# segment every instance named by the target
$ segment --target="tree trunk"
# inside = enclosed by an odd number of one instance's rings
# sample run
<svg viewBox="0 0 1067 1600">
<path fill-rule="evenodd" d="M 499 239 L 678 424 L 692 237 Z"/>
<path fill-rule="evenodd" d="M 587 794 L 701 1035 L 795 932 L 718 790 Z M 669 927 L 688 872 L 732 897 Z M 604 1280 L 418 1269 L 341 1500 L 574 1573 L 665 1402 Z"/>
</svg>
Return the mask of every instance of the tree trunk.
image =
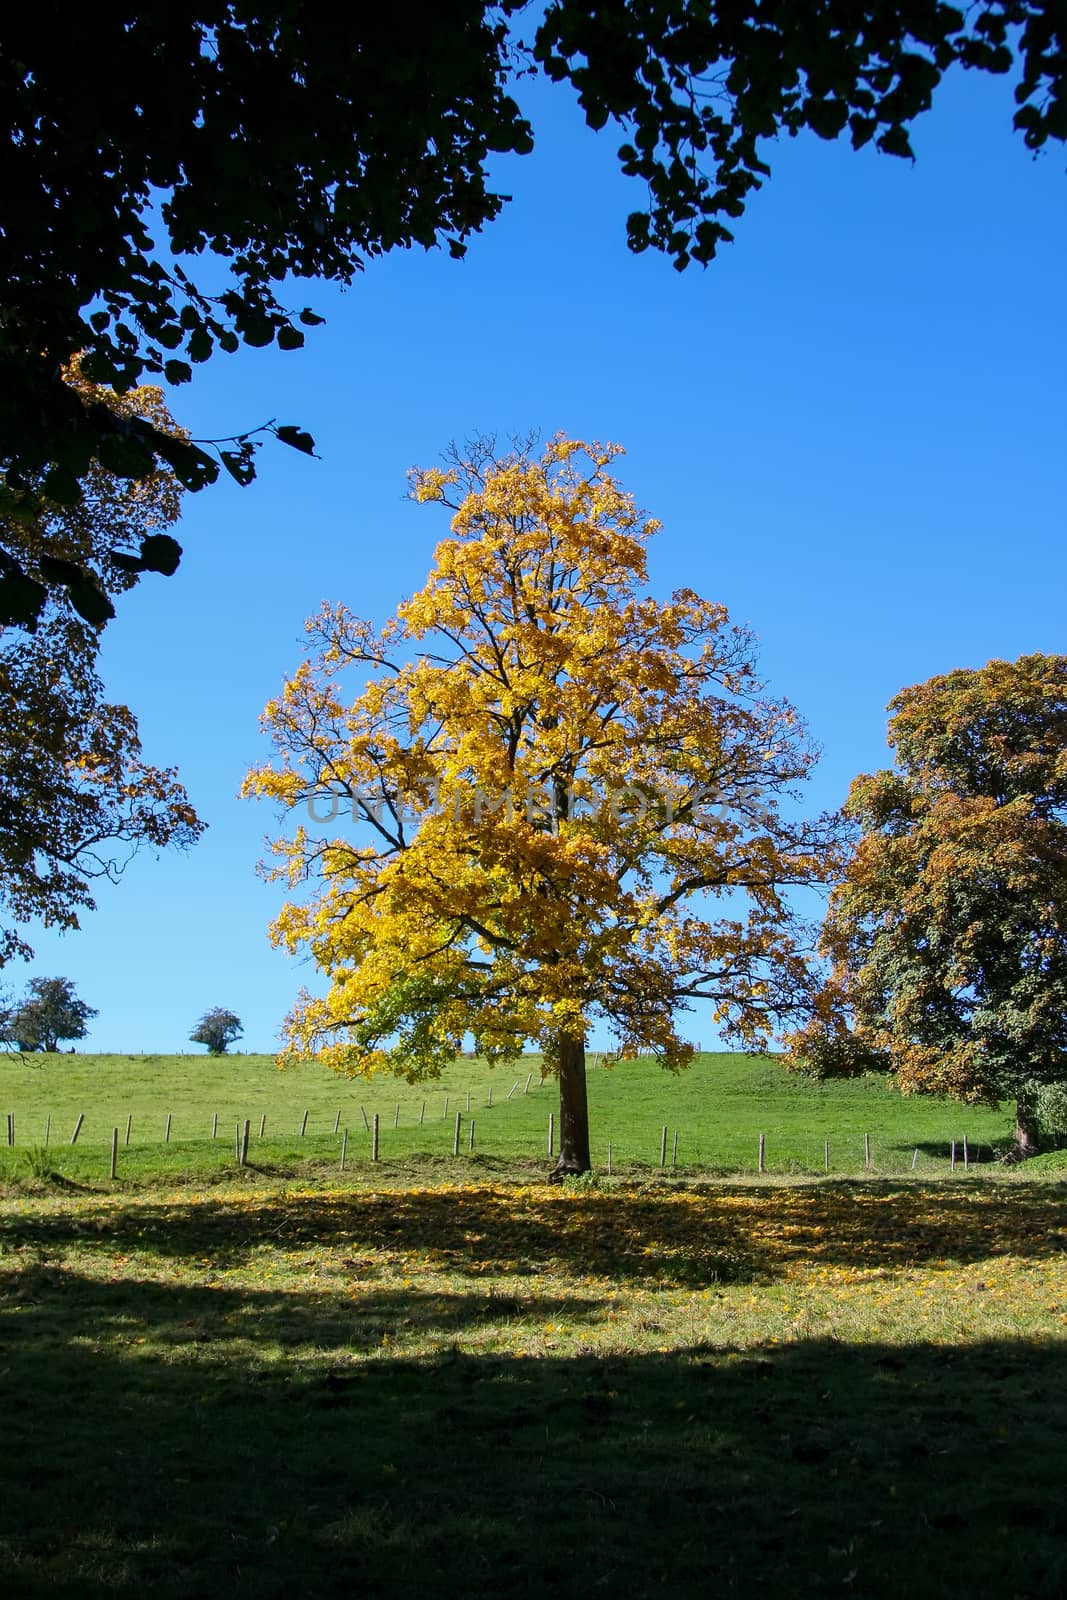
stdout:
<svg viewBox="0 0 1067 1600">
<path fill-rule="evenodd" d="M 557 1164 L 549 1175 L 553 1180 L 590 1171 L 588 1114 L 584 1039 L 564 1036 L 559 1042 L 559 1077 L 560 1109 L 559 1124 L 560 1146 Z"/>
<path fill-rule="evenodd" d="M 1014 1139 L 1014 1157 L 1018 1160 L 1023 1160 L 1040 1153 L 1040 1133 L 1036 1111 L 1031 1097 L 1027 1094 L 1018 1097 L 1016 1107 L 1016 1123 Z"/>
</svg>

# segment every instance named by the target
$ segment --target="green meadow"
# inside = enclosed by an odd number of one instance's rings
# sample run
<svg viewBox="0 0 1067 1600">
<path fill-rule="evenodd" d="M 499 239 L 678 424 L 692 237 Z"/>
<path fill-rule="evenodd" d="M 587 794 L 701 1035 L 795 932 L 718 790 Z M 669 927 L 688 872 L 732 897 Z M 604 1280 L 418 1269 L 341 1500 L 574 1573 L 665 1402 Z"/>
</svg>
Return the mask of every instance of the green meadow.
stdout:
<svg viewBox="0 0 1067 1600">
<path fill-rule="evenodd" d="M 265 1056 L 58 1056 L 11 1055 L 0 1059 L 0 1113 L 14 1116 L 15 1149 L 0 1146 L 0 1174 L 15 1175 L 32 1155 L 61 1174 L 79 1182 L 95 1179 L 109 1166 L 111 1130 L 119 1128 L 119 1181 L 150 1180 L 156 1176 L 203 1175 L 233 1167 L 237 1125 L 250 1123 L 249 1164 L 258 1169 L 302 1171 L 338 1167 L 344 1130 L 349 1134 L 345 1167 L 370 1163 L 372 1120 L 379 1118 L 379 1162 L 451 1163 L 459 1112 L 461 1161 L 527 1173 L 547 1166 L 549 1121 L 558 1099 L 536 1056 L 496 1070 L 477 1060 L 461 1060 L 437 1081 L 413 1086 L 392 1078 L 346 1079 L 316 1065 L 281 1071 Z M 873 1173 L 948 1173 L 953 1140 L 961 1166 L 966 1136 L 969 1162 L 988 1162 L 1011 1133 L 1011 1108 L 993 1109 L 901 1095 L 878 1077 L 831 1084 L 788 1073 L 773 1059 L 709 1053 L 676 1077 L 644 1059 L 604 1069 L 593 1055 L 589 1091 L 594 1163 L 606 1172 L 610 1147 L 613 1175 L 659 1168 L 666 1126 L 666 1167 L 681 1174 L 754 1173 L 763 1134 L 765 1171 L 772 1174 L 864 1172 L 868 1135 Z M 79 1117 L 83 1118 L 75 1145 L 69 1143 Z"/>
<path fill-rule="evenodd" d="M 547 1184 L 547 1121 L 556 1101 L 535 1060 L 504 1073 L 464 1060 L 432 1087 L 342 1081 L 312 1069 L 280 1074 L 266 1057 L 59 1057 L 0 1061 L 16 1142 L 0 1168 L 0 1593 L 53 1600 L 375 1597 L 662 1595 L 945 1596 L 965 1587 L 996 1596 L 1059 1597 L 1067 1586 L 1063 1464 L 1066 1430 L 1067 1231 L 1057 1153 L 1020 1169 L 993 1159 L 1011 1129 L 1009 1113 L 899 1097 L 878 1080 L 826 1086 L 787 1076 L 775 1061 L 706 1056 L 677 1080 L 640 1061 L 589 1075 L 598 1172 L 567 1184 Z M 980 1160 L 950 1172 L 946 1145 L 964 1136 Z M 234 1165 L 234 1124 L 251 1122 L 248 1166 Z M 380 1161 L 373 1164 L 360 1106 L 380 1127 Z M 108 1177 L 112 1128 L 121 1133 L 117 1180 Z M 758 1134 L 765 1134 L 768 1171 L 755 1174 Z M 455 1108 L 461 1113 L 461 1155 L 452 1157 Z M 659 1168 L 662 1126 L 670 1129 L 666 1171 Z"/>
<path fill-rule="evenodd" d="M 190 1600 L 195 1596 L 538 1596 L 750 1594 L 757 1585 L 793 1595 L 947 1596 L 964 1583 L 993 1596 L 1057 1597 L 1067 1581 L 1062 1473 L 1067 1397 L 1062 1379 L 1067 1277 L 1062 1185 L 1045 1181 L 838 1179 L 521 1183 L 470 1170 L 465 1182 L 368 1171 L 327 1182 L 245 1174 L 226 1184 L 157 1183 L 124 1193 L 54 1181 L 12 1186 L 0 1203 L 0 1342 L 4 1427 L 0 1501 L 0 1587 L 10 1596 Z"/>
</svg>

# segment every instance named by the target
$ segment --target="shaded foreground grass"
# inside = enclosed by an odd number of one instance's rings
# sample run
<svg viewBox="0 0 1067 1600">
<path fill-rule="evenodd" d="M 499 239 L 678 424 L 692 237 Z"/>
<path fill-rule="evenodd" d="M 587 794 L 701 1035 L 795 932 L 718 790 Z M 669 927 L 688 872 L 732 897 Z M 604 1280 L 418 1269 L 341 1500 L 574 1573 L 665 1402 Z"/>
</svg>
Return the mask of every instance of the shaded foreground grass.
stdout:
<svg viewBox="0 0 1067 1600">
<path fill-rule="evenodd" d="M 1062 1472 L 1067 1416 L 1061 1344 L 1067 1323 L 1067 1255 L 1060 1185 L 1029 1183 L 716 1185 L 555 1188 L 497 1183 L 412 1187 L 178 1189 L 136 1196 L 54 1193 L 0 1203 L 0 1323 L 6 1483 L 0 1499 L 0 1580 L 10 1595 L 469 1595 L 750 1592 L 772 1584 L 783 1593 L 1060 1595 L 1066 1585 Z"/>
</svg>

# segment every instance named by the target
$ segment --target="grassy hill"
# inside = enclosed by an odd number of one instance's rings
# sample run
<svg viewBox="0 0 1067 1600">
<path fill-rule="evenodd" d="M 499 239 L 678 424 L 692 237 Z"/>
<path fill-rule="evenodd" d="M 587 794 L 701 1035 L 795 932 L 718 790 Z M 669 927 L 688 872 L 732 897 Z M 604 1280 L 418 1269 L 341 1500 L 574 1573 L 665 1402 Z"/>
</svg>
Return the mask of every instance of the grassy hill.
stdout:
<svg viewBox="0 0 1067 1600">
<path fill-rule="evenodd" d="M 503 1073 L 463 1060 L 431 1087 L 342 1081 L 315 1067 L 279 1074 L 267 1057 L 68 1057 L 0 1059 L 0 1112 L 13 1112 L 17 1144 L 0 1158 L 0 1320 L 7 1474 L 0 1500 L 0 1591 L 83 1600 L 423 1595 L 459 1600 L 484 1591 L 505 1600 L 750 1593 L 942 1597 L 966 1582 L 989 1594 L 1055 1600 L 1065 1591 L 1062 1449 L 1067 1417 L 1061 1369 L 1067 1310 L 1063 1185 L 1037 1163 L 1008 1169 L 987 1159 L 1011 1117 L 933 1100 L 903 1099 L 882 1080 L 826 1085 L 788 1076 L 775 1061 L 707 1055 L 677 1079 L 642 1061 L 589 1075 L 595 1157 L 603 1164 L 611 1140 L 615 1177 L 547 1185 L 547 1120 L 558 1101 L 533 1060 Z M 986 1162 L 948 1180 L 947 1144 L 965 1131 Z M 665 1181 L 657 1173 L 662 1125 L 679 1132 L 679 1171 Z M 247 1117 L 254 1127 L 248 1168 L 234 1167 L 233 1125 Z M 116 1183 L 108 1181 L 111 1130 L 131 1116 Z M 371 1166 L 363 1113 L 381 1118 L 381 1163 Z M 349 1132 L 349 1168 L 340 1174 L 338 1116 Z M 768 1175 L 753 1177 L 759 1132 L 766 1136 Z M 451 1158 L 455 1108 L 464 1117 L 462 1154 Z M 871 1134 L 874 1171 L 864 1169 L 864 1133 Z"/>
<path fill-rule="evenodd" d="M 461 1159 L 470 1162 L 469 1135 L 473 1119 L 475 1161 L 542 1165 L 547 1161 L 549 1115 L 559 1107 L 555 1085 L 541 1080 L 539 1057 L 492 1071 L 483 1061 L 463 1059 L 432 1084 L 410 1085 L 391 1078 L 345 1080 L 316 1065 L 280 1072 L 270 1056 L 57 1055 L 0 1057 L 0 1141 L 5 1137 L 5 1112 L 14 1115 L 15 1151 L 0 1146 L 0 1173 L 12 1173 L 30 1150 L 48 1145 L 50 1165 L 74 1179 L 100 1174 L 114 1126 L 120 1128 L 120 1176 L 128 1180 L 168 1173 L 200 1175 L 232 1165 L 235 1127 L 247 1117 L 251 1125 L 250 1162 L 257 1167 L 335 1166 L 346 1127 L 350 1165 L 370 1160 L 369 1124 L 379 1115 L 381 1161 L 451 1160 L 456 1112 L 462 1113 Z M 950 1142 L 968 1137 L 971 1159 L 986 1160 L 1011 1131 L 1010 1111 L 970 1107 L 939 1099 L 902 1096 L 880 1078 L 822 1084 L 787 1072 L 774 1059 L 705 1053 L 688 1072 L 673 1077 L 648 1060 L 622 1063 L 608 1071 L 594 1064 L 588 1081 L 594 1162 L 620 1173 L 659 1165 L 662 1127 L 668 1127 L 667 1163 L 684 1171 L 743 1173 L 756 1169 L 759 1135 L 764 1134 L 766 1171 L 773 1173 L 824 1172 L 840 1175 L 865 1170 L 865 1135 L 870 1135 L 873 1171 L 888 1173 L 915 1170 L 931 1177 L 948 1170 Z M 69 1141 L 78 1116 L 84 1117 L 75 1147 Z"/>
</svg>

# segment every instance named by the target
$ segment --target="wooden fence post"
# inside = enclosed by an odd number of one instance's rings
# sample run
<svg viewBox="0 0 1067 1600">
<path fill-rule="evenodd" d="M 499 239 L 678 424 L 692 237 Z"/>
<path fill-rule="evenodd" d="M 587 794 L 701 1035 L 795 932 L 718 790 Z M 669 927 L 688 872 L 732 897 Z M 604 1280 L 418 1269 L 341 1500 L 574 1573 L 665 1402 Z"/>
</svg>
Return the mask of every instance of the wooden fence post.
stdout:
<svg viewBox="0 0 1067 1600">
<path fill-rule="evenodd" d="M 347 1152 L 348 1136 L 348 1130 L 346 1126 L 343 1134 L 340 1161 L 340 1171 L 344 1173 Z"/>
<path fill-rule="evenodd" d="M 916 1147 L 913 1152 L 913 1157 L 911 1165 L 911 1169 L 914 1170 L 916 1166 L 919 1152 L 918 1148 Z"/>
<path fill-rule="evenodd" d="M 521 1080 L 517 1079 L 514 1083 L 506 1098 L 510 1100 L 514 1095 L 518 1089 Z"/>
<path fill-rule="evenodd" d="M 125 1133 L 125 1145 L 129 1146 L 131 1141 L 132 1123 L 132 1112 L 127 1117 Z"/>
<path fill-rule="evenodd" d="M 465 1111 L 469 1114 L 471 1107 L 471 1090 L 466 1090 L 466 1100 Z"/>
<path fill-rule="evenodd" d="M 394 1129 L 398 1128 L 400 1115 L 400 1102 L 396 1103 L 394 1118 Z"/>
<path fill-rule="evenodd" d="M 169 1144 L 172 1122 L 172 1113 L 168 1112 L 166 1120 L 164 1142 Z"/>
<path fill-rule="evenodd" d="M 74 1129 L 71 1136 L 70 1144 L 73 1146 L 75 1143 L 84 1121 L 85 1113 L 79 1113 Z"/>
<path fill-rule="evenodd" d="M 969 1166 L 969 1154 L 968 1139 L 965 1133 L 963 1140 L 963 1161 L 965 1172 Z"/>
<path fill-rule="evenodd" d="M 213 1115 L 212 1138 L 213 1140 L 217 1138 L 218 1120 L 218 1114 L 217 1112 Z"/>
<path fill-rule="evenodd" d="M 829 1141 L 827 1138 L 824 1142 L 824 1170 L 828 1172 L 830 1168 L 829 1145 Z"/>
<path fill-rule="evenodd" d="M 14 1145 L 15 1140 L 14 1135 L 14 1115 L 11 1111 L 6 1114 L 6 1129 L 7 1143 L 9 1147 Z"/>
<path fill-rule="evenodd" d="M 245 1119 L 243 1123 L 241 1142 L 241 1160 L 240 1164 L 243 1166 L 247 1164 L 247 1160 L 250 1132 L 250 1119 Z"/>
<path fill-rule="evenodd" d="M 119 1129 L 115 1126 L 112 1133 L 110 1157 L 110 1176 L 111 1180 L 116 1179 Z"/>
<path fill-rule="evenodd" d="M 868 1170 L 871 1165 L 871 1157 L 870 1136 L 867 1132 L 864 1136 L 865 1150 L 865 1166 Z"/>
<path fill-rule="evenodd" d="M 455 1118 L 453 1146 L 453 1156 L 457 1157 L 459 1152 L 462 1112 L 457 1112 Z"/>
<path fill-rule="evenodd" d="M 265 1136 L 266 1118 L 266 1112 L 261 1115 L 259 1132 L 259 1136 L 261 1139 Z"/>
<path fill-rule="evenodd" d="M 379 1158 L 379 1134 L 380 1122 L 379 1113 L 375 1112 L 373 1117 L 372 1138 L 372 1149 L 371 1158 L 373 1162 L 377 1162 Z"/>
<path fill-rule="evenodd" d="M 492 1107 L 493 1086 L 490 1083 L 488 1090 L 487 1106 Z"/>
<path fill-rule="evenodd" d="M 523 1092 L 524 1096 L 528 1094 L 533 1074 L 531 1073 L 527 1077 Z"/>
<path fill-rule="evenodd" d="M 369 1124 L 366 1112 L 362 1104 L 359 1107 L 365 1130 L 366 1131 L 370 1131 L 370 1124 Z"/>
<path fill-rule="evenodd" d="M 609 1141 L 607 1149 L 607 1175 L 612 1175 L 612 1145 Z"/>
<path fill-rule="evenodd" d="M 51 1116 L 50 1111 L 47 1115 L 46 1124 L 45 1137 L 44 1141 L 46 1148 L 48 1145 L 50 1136 Z"/>
<path fill-rule="evenodd" d="M 471 1118 L 469 1126 L 469 1131 L 468 1148 L 469 1152 L 474 1152 L 475 1130 L 475 1119 Z"/>
<path fill-rule="evenodd" d="M 419 1122 L 420 1126 L 424 1124 L 424 1119 L 426 1106 L 426 1102 L 424 1100 L 421 1104 L 420 1109 Z"/>
<path fill-rule="evenodd" d="M 956 1142 L 953 1140 L 950 1147 L 950 1170 L 954 1172 L 956 1165 Z"/>
<path fill-rule="evenodd" d="M 308 1109 L 305 1109 L 302 1119 L 300 1130 L 300 1135 L 301 1137 L 305 1136 L 309 1113 Z"/>
<path fill-rule="evenodd" d="M 444 1102 L 443 1116 L 442 1119 L 447 1121 L 449 1098 L 446 1094 Z"/>
<path fill-rule="evenodd" d="M 679 1134 L 677 1128 L 674 1133 L 672 1159 L 672 1169 L 676 1169 L 677 1165 Z"/>
<path fill-rule="evenodd" d="M 339 1108 L 336 1113 L 334 1131 L 335 1135 L 339 1131 L 340 1125 L 341 1110 Z"/>
<path fill-rule="evenodd" d="M 759 1136 L 758 1161 L 758 1173 L 765 1173 L 765 1135 L 761 1132 Z"/>
<path fill-rule="evenodd" d="M 663 1125 L 661 1129 L 660 1154 L 660 1159 L 659 1164 L 661 1169 L 665 1167 L 668 1131 L 667 1126 Z"/>
</svg>

